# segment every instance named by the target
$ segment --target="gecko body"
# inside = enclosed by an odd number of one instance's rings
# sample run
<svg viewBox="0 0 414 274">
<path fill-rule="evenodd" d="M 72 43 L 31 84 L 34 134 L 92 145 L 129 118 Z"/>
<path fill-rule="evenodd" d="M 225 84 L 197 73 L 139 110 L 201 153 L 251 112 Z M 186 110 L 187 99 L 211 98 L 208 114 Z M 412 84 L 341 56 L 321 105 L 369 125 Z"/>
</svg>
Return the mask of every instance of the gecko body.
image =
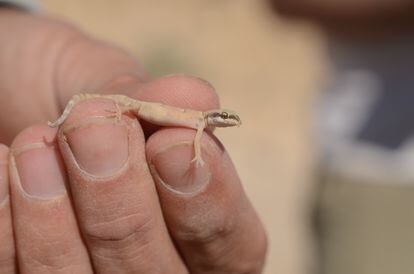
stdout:
<svg viewBox="0 0 414 274">
<path fill-rule="evenodd" d="M 239 126 L 241 123 L 239 116 L 232 111 L 220 109 L 215 110 L 203 111 L 175 107 L 155 102 L 151 102 L 136 100 L 124 95 L 104 95 L 89 93 L 81 93 L 73 96 L 66 106 L 61 116 L 55 122 L 48 122 L 49 127 L 59 127 L 66 119 L 75 105 L 81 101 L 92 99 L 107 99 L 114 102 L 117 110 L 110 116 L 114 116 L 120 118 L 123 113 L 131 113 L 137 117 L 151 123 L 162 126 L 176 126 L 190 128 L 197 130 L 194 140 L 194 148 L 195 156 L 192 162 L 195 162 L 196 166 L 202 166 L 204 163 L 201 154 L 201 141 L 202 133 L 206 128 Z"/>
</svg>

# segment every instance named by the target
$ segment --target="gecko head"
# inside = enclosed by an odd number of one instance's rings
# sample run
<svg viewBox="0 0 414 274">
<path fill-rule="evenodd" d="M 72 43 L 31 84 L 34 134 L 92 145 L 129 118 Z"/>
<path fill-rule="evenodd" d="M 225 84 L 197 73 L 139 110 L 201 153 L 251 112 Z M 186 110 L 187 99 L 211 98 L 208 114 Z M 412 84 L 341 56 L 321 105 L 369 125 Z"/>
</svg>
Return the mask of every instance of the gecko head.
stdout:
<svg viewBox="0 0 414 274">
<path fill-rule="evenodd" d="M 205 118 L 208 125 L 208 126 L 219 127 L 225 127 L 240 126 L 242 122 L 241 121 L 239 117 L 235 112 L 228 110 L 218 109 L 220 110 L 212 110 L 205 112 Z"/>
</svg>

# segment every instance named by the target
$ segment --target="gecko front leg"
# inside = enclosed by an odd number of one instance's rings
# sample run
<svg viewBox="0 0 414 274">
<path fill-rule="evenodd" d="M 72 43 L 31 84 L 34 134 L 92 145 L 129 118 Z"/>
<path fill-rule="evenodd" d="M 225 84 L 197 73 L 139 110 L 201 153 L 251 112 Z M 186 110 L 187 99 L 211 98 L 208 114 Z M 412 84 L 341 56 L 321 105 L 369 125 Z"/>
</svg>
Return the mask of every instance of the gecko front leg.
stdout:
<svg viewBox="0 0 414 274">
<path fill-rule="evenodd" d="M 195 155 L 193 159 L 192 158 L 191 163 L 195 163 L 196 167 L 200 167 L 204 165 L 204 162 L 201 155 L 201 142 L 202 134 L 204 130 L 205 126 L 201 124 L 200 124 L 197 129 L 195 137 L 193 142 L 194 146 L 194 151 Z"/>
</svg>

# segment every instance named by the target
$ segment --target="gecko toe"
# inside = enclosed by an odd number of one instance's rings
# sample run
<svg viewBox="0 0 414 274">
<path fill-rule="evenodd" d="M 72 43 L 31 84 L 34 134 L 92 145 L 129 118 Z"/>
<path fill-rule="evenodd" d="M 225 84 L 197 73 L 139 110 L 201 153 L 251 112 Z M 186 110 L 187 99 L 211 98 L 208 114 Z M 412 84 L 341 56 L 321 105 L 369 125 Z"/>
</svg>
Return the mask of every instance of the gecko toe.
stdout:
<svg viewBox="0 0 414 274">
<path fill-rule="evenodd" d="M 190 163 L 194 163 L 195 167 L 202 167 L 205 163 L 201 158 L 197 157 L 193 158 L 190 162 Z"/>
</svg>

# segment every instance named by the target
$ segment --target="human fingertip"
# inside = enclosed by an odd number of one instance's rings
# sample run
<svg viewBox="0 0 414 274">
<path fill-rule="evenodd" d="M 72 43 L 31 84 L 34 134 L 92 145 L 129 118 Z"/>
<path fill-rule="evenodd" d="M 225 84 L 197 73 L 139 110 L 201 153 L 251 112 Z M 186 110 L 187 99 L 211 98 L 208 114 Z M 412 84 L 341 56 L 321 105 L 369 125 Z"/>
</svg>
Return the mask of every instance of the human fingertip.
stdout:
<svg viewBox="0 0 414 274">
<path fill-rule="evenodd" d="M 158 101 L 166 104 L 183 108 L 188 108 L 202 110 L 214 109 L 219 107 L 219 98 L 217 93 L 212 85 L 206 81 L 198 77 L 181 74 L 177 74 L 171 75 L 164 76 L 142 85 L 138 92 L 139 99 L 145 101 Z"/>
<path fill-rule="evenodd" d="M 11 147 L 10 167 L 11 175 L 19 189 L 26 198 L 33 198 L 45 200 L 60 197 L 66 194 L 65 179 L 65 173 L 63 169 L 63 165 L 57 145 L 53 141 L 56 135 L 56 129 L 52 129 L 44 125 L 36 125 L 28 128 L 22 131 L 15 139 Z"/>
</svg>

